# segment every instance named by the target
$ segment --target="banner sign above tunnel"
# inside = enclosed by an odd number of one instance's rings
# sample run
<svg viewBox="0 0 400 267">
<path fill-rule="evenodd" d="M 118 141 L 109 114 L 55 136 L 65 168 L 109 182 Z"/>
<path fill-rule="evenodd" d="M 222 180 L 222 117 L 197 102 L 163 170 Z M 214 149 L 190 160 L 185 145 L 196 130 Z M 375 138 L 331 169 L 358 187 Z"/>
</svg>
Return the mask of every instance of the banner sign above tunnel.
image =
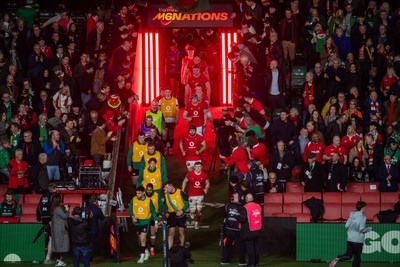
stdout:
<svg viewBox="0 0 400 267">
<path fill-rule="evenodd" d="M 233 20 L 232 15 L 233 11 L 232 4 L 211 4 L 209 10 L 199 13 L 183 13 L 168 5 L 160 4 L 149 4 L 147 11 L 147 28 L 218 28 L 229 28 L 233 27 Z"/>
</svg>

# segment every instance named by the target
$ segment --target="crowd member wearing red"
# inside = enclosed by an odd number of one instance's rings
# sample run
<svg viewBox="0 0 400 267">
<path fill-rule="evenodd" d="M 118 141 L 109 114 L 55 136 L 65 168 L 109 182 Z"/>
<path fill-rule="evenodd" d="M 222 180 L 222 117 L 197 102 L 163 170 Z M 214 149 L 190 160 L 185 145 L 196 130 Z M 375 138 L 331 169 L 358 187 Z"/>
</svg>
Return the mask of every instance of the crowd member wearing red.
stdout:
<svg viewBox="0 0 400 267">
<path fill-rule="evenodd" d="M 206 148 L 206 143 L 203 137 L 203 136 L 200 135 L 196 133 L 196 126 L 190 124 L 189 129 L 189 133 L 181 139 L 180 144 L 180 149 L 182 153 L 182 154 L 185 158 L 188 171 L 192 171 L 194 166 L 196 162 L 201 162 L 201 154 L 207 147 Z"/>
<path fill-rule="evenodd" d="M 259 163 L 265 168 L 268 166 L 269 158 L 269 150 L 268 152 L 264 144 L 264 143 L 259 142 L 258 138 L 254 136 L 248 136 L 248 146 L 246 147 L 248 154 L 249 159 Z"/>
<path fill-rule="evenodd" d="M 324 150 L 323 159 L 325 161 L 330 161 L 332 158 L 333 153 L 338 153 L 339 155 L 339 161 L 344 164 L 346 165 L 347 163 L 348 158 L 347 156 L 346 149 L 341 145 L 339 136 L 334 136 L 332 140 L 332 144 L 325 148 L 327 149 Z"/>
<path fill-rule="evenodd" d="M 227 165 L 231 167 L 231 166 L 236 165 L 238 172 L 242 174 L 243 175 L 248 174 L 249 170 L 247 163 L 247 156 L 245 151 L 243 147 L 239 146 L 238 142 L 237 140 L 232 138 L 229 142 L 232 149 L 232 153 L 230 157 L 226 157 L 220 154 L 219 157 L 223 160 L 224 160 Z"/>
<path fill-rule="evenodd" d="M 313 153 L 316 155 L 316 162 L 321 163 L 323 162 L 323 153 L 325 149 L 325 144 L 321 141 L 320 140 L 317 133 L 313 133 L 311 136 L 311 141 L 306 144 L 303 154 L 303 161 L 306 162 L 308 154 Z"/>
<path fill-rule="evenodd" d="M 346 154 L 348 155 L 350 150 L 353 148 L 356 142 L 356 141 L 360 139 L 360 136 L 357 134 L 353 125 L 348 125 L 347 129 L 347 133 L 346 135 L 342 137 L 341 142 L 342 145 L 345 149 L 346 150 Z"/>
<path fill-rule="evenodd" d="M 188 190 L 190 217 L 196 221 L 194 227 L 197 231 L 199 228 L 199 222 L 202 214 L 202 210 L 204 201 L 204 195 L 209 191 L 210 184 L 207 173 L 202 170 L 202 163 L 197 161 L 194 165 L 194 170 L 189 172 L 186 176 L 182 184 L 182 191 L 185 191 L 186 186 L 188 185 Z"/>
<path fill-rule="evenodd" d="M 400 122 L 400 105 L 398 101 L 398 97 L 396 93 L 393 91 L 391 91 L 387 94 L 389 95 L 389 99 L 383 103 L 385 112 L 385 116 L 383 117 L 383 121 L 386 125 L 390 125 L 395 126 Z"/>
<path fill-rule="evenodd" d="M 14 190 L 14 194 L 22 193 L 22 194 L 26 193 L 26 191 L 29 187 L 28 181 L 27 176 L 28 178 L 28 166 L 27 162 L 23 160 L 23 150 L 21 149 L 16 149 L 15 152 L 15 158 L 10 160 L 8 164 L 8 171 L 10 174 L 8 185 L 8 188 Z"/>
</svg>

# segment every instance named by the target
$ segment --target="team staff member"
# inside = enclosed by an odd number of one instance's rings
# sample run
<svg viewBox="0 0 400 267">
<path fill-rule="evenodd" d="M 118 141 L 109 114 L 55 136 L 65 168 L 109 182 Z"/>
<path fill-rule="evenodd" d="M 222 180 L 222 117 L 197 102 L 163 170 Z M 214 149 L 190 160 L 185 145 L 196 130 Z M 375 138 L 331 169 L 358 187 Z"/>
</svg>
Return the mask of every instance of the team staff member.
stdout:
<svg viewBox="0 0 400 267">
<path fill-rule="evenodd" d="M 131 146 L 128 151 L 127 157 L 127 161 L 128 171 L 133 173 L 132 174 L 132 181 L 133 185 L 135 185 L 139 175 L 140 166 L 142 158 L 145 153 L 147 153 L 147 148 L 148 144 L 145 141 L 145 133 L 143 132 L 139 132 L 138 135 L 137 139 Z"/>
<path fill-rule="evenodd" d="M 150 254 L 146 247 L 146 242 L 147 234 L 149 230 L 150 226 L 150 221 L 153 220 L 155 221 L 155 228 L 158 229 L 158 220 L 154 205 L 151 199 L 146 196 L 144 187 L 140 186 L 136 190 L 136 196 L 130 201 L 128 212 L 130 217 L 131 217 L 136 228 L 136 231 L 139 237 L 140 243 L 140 259 L 136 262 L 142 264 L 146 260 L 148 260 Z"/>
<path fill-rule="evenodd" d="M 361 255 L 366 232 L 367 233 L 373 229 L 370 227 L 366 227 L 366 216 L 364 215 L 366 208 L 366 203 L 362 201 L 358 201 L 356 204 L 356 211 L 350 212 L 350 216 L 345 225 L 347 232 L 347 248 L 346 253 L 335 258 L 329 265 L 329 267 L 335 266 L 339 261 L 350 260 L 354 256 L 352 267 L 359 267 L 361 262 Z"/>
<path fill-rule="evenodd" d="M 248 266 L 259 266 L 260 248 L 259 239 L 261 235 L 262 223 L 262 210 L 260 204 L 254 202 L 254 198 L 252 194 L 248 193 L 245 198 L 246 202 L 243 209 L 240 210 L 240 220 L 242 224 L 240 236 L 240 241 L 245 248 L 246 252 L 248 256 Z M 243 265 L 246 262 L 239 262 L 239 265 Z"/>
<path fill-rule="evenodd" d="M 164 132 L 162 137 L 164 145 L 164 155 L 171 154 L 169 155 L 173 155 L 174 135 L 175 128 L 178 122 L 179 114 L 179 104 L 176 98 L 172 96 L 172 92 L 170 88 L 166 86 L 165 91 L 165 96 L 160 99 L 158 104 L 161 111 L 163 115 L 165 122 L 165 127 Z M 169 149 L 168 147 L 169 144 Z"/>
<path fill-rule="evenodd" d="M 180 240 L 183 245 L 185 241 L 185 235 L 186 219 L 185 210 L 189 209 L 189 204 L 187 196 L 181 189 L 175 187 L 172 183 L 168 181 L 164 187 L 165 198 L 165 202 L 167 206 L 167 223 L 169 227 L 168 232 L 168 245 L 170 249 L 173 244 L 173 242 L 176 228 L 178 228 Z"/>
<path fill-rule="evenodd" d="M 149 166 L 144 169 L 140 170 L 139 177 L 136 184 L 136 187 L 143 186 L 143 187 L 147 187 L 147 185 L 151 183 L 153 185 L 154 191 L 155 191 L 159 194 L 161 193 L 162 189 L 162 185 L 167 181 L 166 176 L 163 175 L 161 171 L 157 166 L 157 160 L 154 158 L 150 158 L 148 161 L 148 165 Z"/>
<path fill-rule="evenodd" d="M 156 213 L 160 221 L 161 217 L 162 219 L 163 206 L 163 202 L 161 198 L 161 193 L 156 192 L 155 193 L 154 188 L 152 183 L 148 183 L 146 186 L 146 197 L 151 199 L 153 203 Z M 150 224 L 150 255 L 155 255 L 155 251 L 155 249 L 154 251 L 157 228 L 155 226 L 155 221 L 151 219 Z"/>
<path fill-rule="evenodd" d="M 197 231 L 199 228 L 199 221 L 201 217 L 202 213 L 201 213 L 203 205 L 204 199 L 204 195 L 208 192 L 210 185 L 207 174 L 206 172 L 202 171 L 202 166 L 201 162 L 196 162 L 194 166 L 194 170 L 188 173 L 185 178 L 182 184 L 182 191 L 184 191 L 188 183 L 189 185 L 188 189 L 189 201 L 189 205 L 190 215 L 192 219 L 195 219 L 195 223 L 194 227 Z"/>
<path fill-rule="evenodd" d="M 180 142 L 180 149 L 186 161 L 186 165 L 189 172 L 193 170 L 194 164 L 197 162 L 201 162 L 201 154 L 205 149 L 206 151 L 206 143 L 204 139 L 200 134 L 196 133 L 196 126 L 190 124 L 189 129 L 189 134 L 183 137 Z"/>
<path fill-rule="evenodd" d="M 243 207 L 239 200 L 239 193 L 233 193 L 231 202 L 226 205 L 225 208 L 224 231 L 224 242 L 222 242 L 223 246 L 222 250 L 221 263 L 223 265 L 229 264 L 229 260 L 231 251 L 233 246 L 238 246 L 239 256 L 239 262 L 244 264 L 245 260 L 245 249 L 242 245 L 244 244 L 239 241 L 241 226 L 240 219 L 240 215 L 245 212 L 242 211 Z"/>
</svg>

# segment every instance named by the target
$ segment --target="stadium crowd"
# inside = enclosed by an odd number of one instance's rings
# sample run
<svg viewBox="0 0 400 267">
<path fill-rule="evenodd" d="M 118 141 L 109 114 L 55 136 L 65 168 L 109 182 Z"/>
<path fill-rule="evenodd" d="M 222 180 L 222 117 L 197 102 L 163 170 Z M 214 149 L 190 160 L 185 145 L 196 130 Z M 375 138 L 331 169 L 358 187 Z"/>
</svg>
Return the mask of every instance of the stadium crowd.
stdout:
<svg viewBox="0 0 400 267">
<path fill-rule="evenodd" d="M 161 88 L 161 95 L 154 100 L 140 125 L 136 140 L 128 150 L 127 165 L 137 191 L 128 208 L 140 239 L 140 264 L 154 254 L 155 235 L 164 207 L 168 214 L 169 247 L 185 243 L 186 209 L 194 221 L 194 228 L 198 230 L 206 193 L 210 186 L 207 173 L 203 169 L 202 153 L 209 147 L 204 138 L 206 125 L 209 120 L 216 134 L 221 173 L 231 167 L 230 182 L 233 201 L 226 206 L 226 226 L 229 231 L 229 241 L 223 250 L 221 264 L 229 262 L 229 251 L 234 240 L 241 240 L 240 264 L 245 264 L 244 251 L 248 254 L 251 267 L 259 264 L 259 234 L 262 228 L 260 204 L 264 203 L 264 194 L 284 192 L 288 181 L 299 181 L 306 192 L 345 192 L 347 182 L 379 182 L 379 192 L 398 192 L 400 148 L 400 78 L 400 10 L 398 1 L 329 0 L 262 0 L 238 0 L 233 3 L 235 25 L 238 29 L 239 41 L 233 44 L 228 56 L 232 63 L 235 80 L 233 108 L 223 107 L 220 119 L 213 118 L 209 105 L 216 100 L 211 92 L 218 87 L 219 63 L 217 59 L 219 34 L 217 29 L 192 30 L 188 29 L 165 30 L 166 87 Z M 82 31 L 73 20 L 65 1 L 57 1 L 55 16 L 41 23 L 37 21 L 36 2 L 28 0 L 13 14 L 5 12 L 0 23 L 0 59 L 1 125 L 0 175 L 14 194 L 25 193 L 32 188 L 38 193 L 48 193 L 49 181 L 76 178 L 79 156 L 92 157 L 94 166 L 102 166 L 102 161 L 117 133 L 125 124 L 131 114 L 121 111 L 121 106 L 137 102 L 137 97 L 132 90 L 134 51 L 142 6 L 115 0 L 112 13 L 107 1 L 94 1 Z M 165 156 L 178 152 L 185 158 L 188 173 L 180 186 L 168 180 Z M 174 142 L 174 131 L 179 121 L 182 105 L 184 109 L 182 117 L 190 126 L 179 144 Z M 61 205 L 53 209 L 52 219 L 66 221 L 68 210 Z M 294 72 L 300 71 L 305 70 L 300 83 L 294 79 Z M 64 267 L 62 257 L 58 255 L 56 264 Z M 150 232 L 150 245 L 148 250 L 145 242 Z M 67 252 L 69 248 L 62 247 L 57 253 Z M 106 25 L 111 28 L 109 37 L 105 32 Z M 52 263 L 50 254 L 48 249 L 46 261 Z M 179 240 L 174 241 L 175 229 L 179 234 Z"/>
</svg>

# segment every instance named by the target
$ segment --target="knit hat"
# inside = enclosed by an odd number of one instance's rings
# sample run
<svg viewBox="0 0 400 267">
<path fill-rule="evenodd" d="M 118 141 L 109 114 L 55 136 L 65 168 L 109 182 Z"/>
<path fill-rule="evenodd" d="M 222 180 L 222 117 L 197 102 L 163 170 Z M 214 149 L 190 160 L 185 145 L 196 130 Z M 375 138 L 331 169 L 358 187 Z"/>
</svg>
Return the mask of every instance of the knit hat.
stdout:
<svg viewBox="0 0 400 267">
<path fill-rule="evenodd" d="M 108 105 L 112 108 L 118 108 L 120 106 L 121 102 L 121 101 L 118 95 L 114 94 L 112 95 L 111 95 L 109 100 L 107 101 Z"/>
</svg>

